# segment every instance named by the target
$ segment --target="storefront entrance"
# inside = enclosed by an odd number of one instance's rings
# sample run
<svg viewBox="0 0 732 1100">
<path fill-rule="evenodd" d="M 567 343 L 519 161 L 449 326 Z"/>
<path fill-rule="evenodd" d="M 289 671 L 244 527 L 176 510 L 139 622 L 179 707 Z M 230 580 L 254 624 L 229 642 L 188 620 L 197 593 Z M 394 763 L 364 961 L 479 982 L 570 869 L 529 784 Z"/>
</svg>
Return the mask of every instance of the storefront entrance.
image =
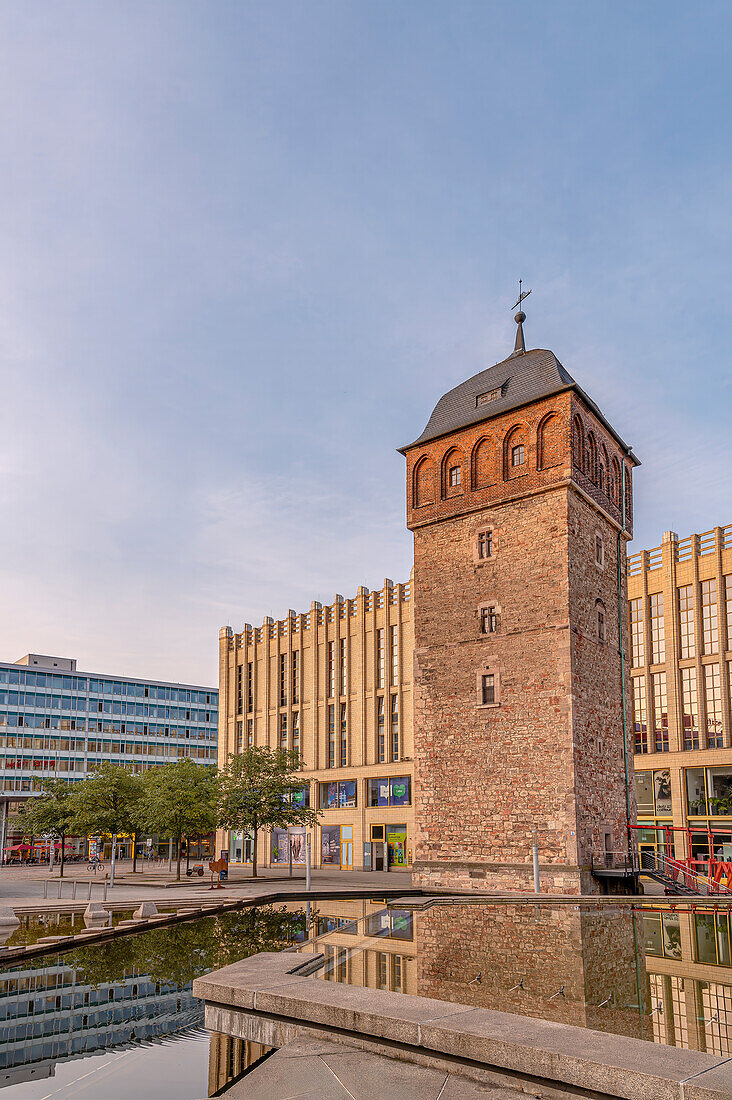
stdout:
<svg viewBox="0 0 732 1100">
<path fill-rule="evenodd" d="M 229 833 L 229 861 L 233 863 L 251 863 L 253 856 L 253 842 L 251 834 L 244 835 L 240 832 L 232 832 Z"/>
<path fill-rule="evenodd" d="M 407 831 L 406 824 L 388 825 L 386 838 L 387 843 L 388 869 L 406 867 L 407 863 Z"/>
<path fill-rule="evenodd" d="M 341 869 L 349 870 L 353 870 L 353 826 L 341 826 Z"/>
</svg>

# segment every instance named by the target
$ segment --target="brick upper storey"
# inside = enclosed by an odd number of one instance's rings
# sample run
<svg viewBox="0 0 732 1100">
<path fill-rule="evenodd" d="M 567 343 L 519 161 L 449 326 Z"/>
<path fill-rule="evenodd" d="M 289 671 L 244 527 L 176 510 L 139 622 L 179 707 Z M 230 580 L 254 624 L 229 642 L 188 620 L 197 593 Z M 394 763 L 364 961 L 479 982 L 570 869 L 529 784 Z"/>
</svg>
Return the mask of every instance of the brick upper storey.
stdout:
<svg viewBox="0 0 732 1100">
<path fill-rule="evenodd" d="M 422 435 L 413 443 L 401 449 L 407 459 L 407 526 L 412 529 L 455 515 L 463 514 L 563 483 L 573 483 L 616 523 L 621 526 L 622 466 L 625 462 L 626 494 L 626 533 L 632 538 L 631 470 L 639 461 L 605 419 L 600 410 L 573 380 L 550 351 L 536 350 L 516 355 L 477 375 L 444 395 L 438 402 Z M 523 461 L 514 463 L 514 449 L 523 448 L 516 453 Z"/>
</svg>

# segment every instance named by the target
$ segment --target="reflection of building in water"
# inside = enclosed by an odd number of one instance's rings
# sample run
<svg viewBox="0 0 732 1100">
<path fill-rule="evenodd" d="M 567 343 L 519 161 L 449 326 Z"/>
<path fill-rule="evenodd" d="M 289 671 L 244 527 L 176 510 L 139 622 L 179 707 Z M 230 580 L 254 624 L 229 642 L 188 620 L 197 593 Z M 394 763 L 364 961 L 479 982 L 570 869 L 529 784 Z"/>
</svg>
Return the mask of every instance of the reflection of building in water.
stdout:
<svg viewBox="0 0 732 1100">
<path fill-rule="evenodd" d="M 270 1048 L 263 1045 L 216 1032 L 210 1032 L 208 1089 L 209 1096 L 215 1096 L 220 1089 L 229 1084 L 246 1069 L 259 1060 Z"/>
<path fill-rule="evenodd" d="M 416 932 L 417 938 L 418 994 L 494 1010 L 548 1019 L 639 1038 L 643 1037 L 637 990 L 644 982 L 642 943 L 634 923 L 634 914 L 627 909 L 528 906 L 445 905 L 432 907 L 417 917 Z"/>
<path fill-rule="evenodd" d="M 190 983 L 181 988 L 156 982 L 146 975 L 132 972 L 94 987 L 78 979 L 75 969 L 60 962 L 40 969 L 13 969 L 0 974 L 0 1086 L 36 1078 L 54 1076 L 54 1063 L 136 1040 L 159 1037 L 202 1023 L 202 1005 L 192 996 Z"/>
<path fill-rule="evenodd" d="M 643 913 L 643 922 L 653 1038 L 657 1042 L 721 1055 L 732 1055 L 732 948 L 730 937 L 730 916 L 723 907 L 693 911 L 689 908 Z"/>
</svg>

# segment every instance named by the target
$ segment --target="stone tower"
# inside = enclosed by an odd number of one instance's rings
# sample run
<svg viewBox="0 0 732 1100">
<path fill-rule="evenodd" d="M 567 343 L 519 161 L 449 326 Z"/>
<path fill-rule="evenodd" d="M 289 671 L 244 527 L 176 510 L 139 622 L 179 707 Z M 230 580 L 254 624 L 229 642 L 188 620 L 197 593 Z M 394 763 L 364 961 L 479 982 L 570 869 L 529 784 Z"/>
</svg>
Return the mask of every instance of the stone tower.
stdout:
<svg viewBox="0 0 732 1100">
<path fill-rule="evenodd" d="M 516 349 L 508 358 L 464 382 L 440 398 L 421 436 L 401 451 L 407 459 L 407 522 L 414 535 L 415 591 L 414 739 L 415 743 L 415 884 L 450 888 L 533 889 L 532 842 L 537 837 L 543 890 L 573 893 L 597 890 L 590 868 L 604 852 L 628 850 L 628 819 L 634 816 L 632 784 L 626 618 L 626 543 L 632 536 L 632 470 L 638 459 L 550 350 L 524 350 L 523 312 L 517 313 Z"/>
</svg>

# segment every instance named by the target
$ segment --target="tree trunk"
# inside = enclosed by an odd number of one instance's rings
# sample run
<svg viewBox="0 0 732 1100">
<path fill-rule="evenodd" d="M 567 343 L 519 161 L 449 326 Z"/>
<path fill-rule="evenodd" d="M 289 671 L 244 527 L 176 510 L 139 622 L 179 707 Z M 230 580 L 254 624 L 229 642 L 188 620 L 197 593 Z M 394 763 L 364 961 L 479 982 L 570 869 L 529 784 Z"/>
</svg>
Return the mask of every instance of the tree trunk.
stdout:
<svg viewBox="0 0 732 1100">
<path fill-rule="evenodd" d="M 60 865 L 60 878 L 64 878 L 64 868 L 65 846 L 65 839 L 66 835 L 64 831 L 61 834 L 61 842 Z"/>
<path fill-rule="evenodd" d="M 137 856 L 136 847 L 136 833 L 133 833 L 132 846 L 132 871 L 134 875 L 136 868 L 136 860 Z"/>
<path fill-rule="evenodd" d="M 190 867 L 190 838 L 186 835 L 186 874 L 188 874 Z"/>
<path fill-rule="evenodd" d="M 181 834 L 179 833 L 176 839 L 176 847 L 177 867 L 176 880 L 180 882 L 181 876 Z"/>
<path fill-rule="evenodd" d="M 253 830 L 252 855 L 252 877 L 257 878 L 257 866 L 258 844 L 258 834 L 256 825 Z"/>
<path fill-rule="evenodd" d="M 116 854 L 117 842 L 117 833 L 112 834 L 111 862 L 110 875 L 110 890 L 115 884 Z"/>
</svg>

